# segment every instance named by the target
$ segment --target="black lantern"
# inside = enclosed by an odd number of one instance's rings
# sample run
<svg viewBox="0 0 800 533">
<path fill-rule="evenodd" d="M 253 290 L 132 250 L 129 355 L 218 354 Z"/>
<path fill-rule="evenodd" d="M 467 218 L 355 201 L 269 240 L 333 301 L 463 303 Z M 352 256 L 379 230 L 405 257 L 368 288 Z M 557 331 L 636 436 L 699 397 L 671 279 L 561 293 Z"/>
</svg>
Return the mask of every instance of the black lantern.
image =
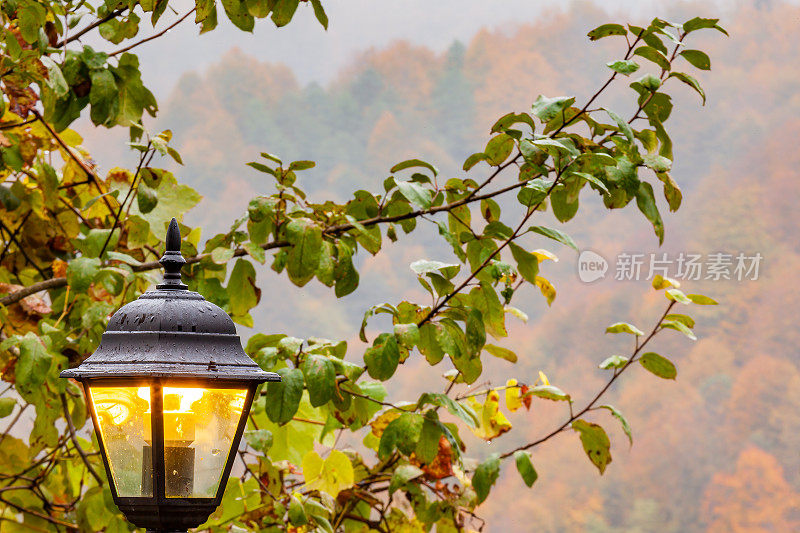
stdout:
<svg viewBox="0 0 800 533">
<path fill-rule="evenodd" d="M 205 522 L 221 501 L 257 386 L 265 381 L 281 381 L 277 374 L 263 371 L 243 350 L 233 322 L 225 312 L 182 284 L 180 271 L 185 262 L 180 252 L 180 234 L 177 221 L 173 219 L 167 232 L 165 253 L 160 262 L 166 271 L 163 283 L 117 311 L 111 318 L 97 350 L 79 366 L 62 372 L 61 377 L 81 381 L 92 416 L 114 501 L 131 523 L 154 532 L 186 531 Z"/>
</svg>

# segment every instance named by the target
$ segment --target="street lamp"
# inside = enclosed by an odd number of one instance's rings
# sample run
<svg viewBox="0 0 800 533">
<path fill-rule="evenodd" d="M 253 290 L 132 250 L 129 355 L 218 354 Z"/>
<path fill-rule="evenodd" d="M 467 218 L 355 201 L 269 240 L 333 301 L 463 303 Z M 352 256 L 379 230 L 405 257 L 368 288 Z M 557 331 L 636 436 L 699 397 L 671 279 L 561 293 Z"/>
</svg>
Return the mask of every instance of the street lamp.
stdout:
<svg viewBox="0 0 800 533">
<path fill-rule="evenodd" d="M 76 368 L 64 370 L 60 376 L 81 382 L 90 409 L 114 501 L 130 522 L 151 532 L 180 532 L 202 524 L 220 504 L 257 386 L 265 381 L 281 381 L 278 374 L 263 371 L 243 350 L 233 322 L 225 312 L 182 283 L 180 271 L 185 262 L 180 252 L 180 233 L 177 221 L 172 219 L 166 237 L 166 251 L 160 261 L 165 270 L 163 283 L 117 311 L 111 318 L 97 350 Z"/>
</svg>

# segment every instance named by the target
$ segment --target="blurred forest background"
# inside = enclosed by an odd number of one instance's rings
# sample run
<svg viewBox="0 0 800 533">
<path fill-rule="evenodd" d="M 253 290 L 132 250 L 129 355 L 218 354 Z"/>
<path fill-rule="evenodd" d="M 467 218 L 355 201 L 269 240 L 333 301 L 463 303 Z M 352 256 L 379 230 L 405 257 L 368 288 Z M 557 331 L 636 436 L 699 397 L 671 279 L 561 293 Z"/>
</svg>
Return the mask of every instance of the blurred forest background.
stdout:
<svg viewBox="0 0 800 533">
<path fill-rule="evenodd" d="M 705 107 L 688 87 L 679 89 L 672 126 L 676 163 L 672 175 L 684 190 L 685 207 L 673 215 L 664 207 L 666 242 L 660 249 L 647 221 L 633 210 L 607 212 L 596 196 L 583 214 L 566 225 L 545 221 L 572 234 L 581 249 L 592 249 L 610 260 L 622 252 L 762 253 L 759 280 L 685 282 L 683 289 L 710 295 L 722 304 L 698 316 L 698 341 L 670 340 L 660 345 L 679 365 L 678 382 L 664 382 L 643 372 L 622 380 L 610 398 L 627 416 L 635 430 L 632 448 L 619 430 L 612 434 L 615 461 L 601 479 L 567 436 L 533 455 L 541 478 L 531 491 L 507 468 L 496 496 L 479 509 L 493 531 L 585 531 L 589 532 L 708 531 L 800 531 L 800 330 L 797 326 L 798 283 L 792 281 L 800 269 L 799 224 L 800 112 L 800 7 L 785 2 L 617 4 L 611 13 L 592 3 L 573 3 L 561 9 L 493 14 L 489 21 L 514 21 L 485 28 L 455 22 L 460 40 L 431 39 L 432 23 L 412 24 L 413 17 L 398 15 L 406 40 L 367 48 L 377 28 L 370 28 L 358 53 L 358 36 L 349 36 L 345 47 L 335 36 L 339 8 L 330 8 L 332 49 L 318 50 L 326 66 L 313 76 L 315 47 L 326 41 L 316 34 L 302 41 L 311 24 L 295 28 L 296 54 L 275 54 L 299 61 L 301 76 L 271 55 L 269 41 L 276 30 L 257 26 L 253 38 L 217 57 L 199 59 L 207 44 L 190 31 L 167 36 L 157 48 L 172 47 L 176 55 L 162 59 L 145 83 L 155 87 L 163 107 L 154 128 L 171 128 L 185 164 L 177 174 L 206 197 L 188 221 L 202 225 L 208 238 L 246 211 L 246 199 L 267 191 L 267 179 L 243 164 L 267 150 L 287 160 L 312 159 L 318 166 L 302 178 L 313 198 L 342 198 L 357 187 L 378 191 L 392 164 L 413 156 L 436 162 L 445 177 L 460 172 L 460 161 L 484 146 L 491 124 L 505 112 L 527 110 L 538 94 L 589 97 L 608 75 L 605 63 L 618 57 L 620 43 L 611 39 L 589 44 L 585 32 L 605 21 L 643 23 L 654 15 L 679 21 L 692 16 L 720 17 L 731 38 L 703 34 L 714 68 L 700 80 L 709 96 Z M 584 285 L 576 274 L 577 254 L 563 247 L 559 262 L 543 268 L 559 292 L 550 309 L 539 295 L 515 302 L 531 317 L 527 324 L 516 322 L 507 345 L 521 356 L 517 366 L 496 359 L 486 373 L 497 385 L 514 376 L 534 377 L 539 369 L 565 388 L 588 393 L 600 387 L 602 372 L 586 370 L 619 348 L 619 341 L 602 336 L 610 316 L 645 325 L 653 321 L 662 306 L 645 281 L 614 281 L 613 270 L 602 281 Z M 277 278 L 264 282 L 262 304 L 255 311 L 256 331 L 345 339 L 357 348 L 361 316 L 369 305 L 422 293 L 408 264 L 420 257 L 448 261 L 451 253 L 431 238 L 403 239 L 376 258 L 364 257 L 360 290 L 340 300 L 319 285 L 299 289 Z M 124 133 L 82 127 L 86 145 L 105 169 L 127 160 Z M 553 424 L 555 412 L 538 407 L 509 415 L 517 430 L 505 439 L 504 449 L 534 439 Z M 423 363 L 400 369 L 408 394 L 424 385 L 439 387 L 442 380 Z M 619 108 L 630 90 L 625 79 L 603 104 Z M 451 18 L 471 18 L 470 9 L 452 5 Z M 190 71 L 180 71 L 183 56 L 192 56 Z M 231 32 L 214 32 L 217 48 Z M 492 444 L 472 442 L 489 454 Z"/>
</svg>

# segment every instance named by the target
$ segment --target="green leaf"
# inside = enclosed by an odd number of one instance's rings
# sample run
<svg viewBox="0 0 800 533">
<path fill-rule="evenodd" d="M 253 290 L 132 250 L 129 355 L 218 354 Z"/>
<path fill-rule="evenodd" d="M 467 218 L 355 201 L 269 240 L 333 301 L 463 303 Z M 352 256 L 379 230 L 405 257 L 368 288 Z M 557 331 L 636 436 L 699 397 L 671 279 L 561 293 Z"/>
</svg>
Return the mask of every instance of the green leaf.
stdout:
<svg viewBox="0 0 800 533">
<path fill-rule="evenodd" d="M 516 363 L 518 359 L 517 355 L 511 350 L 491 344 L 487 344 L 482 348 L 489 353 L 494 356 L 508 361 L 514 363 Z"/>
<path fill-rule="evenodd" d="M 570 247 L 577 251 L 578 251 L 577 245 L 569 235 L 559 230 L 542 226 L 533 226 L 527 230 L 544 236 L 554 240 Z"/>
<path fill-rule="evenodd" d="M 266 389 L 265 410 L 268 417 L 274 422 L 279 425 L 283 425 L 290 421 L 298 410 L 303 393 L 303 374 L 301 370 L 296 368 L 283 368 L 276 371 L 282 378 L 281 382 L 269 382 Z"/>
<path fill-rule="evenodd" d="M 611 405 L 601 405 L 597 408 L 607 409 L 613 416 L 619 420 L 623 430 L 629 440 L 629 444 L 632 446 L 633 442 L 631 426 L 630 425 L 625 417 L 618 409 Z"/>
<path fill-rule="evenodd" d="M 419 477 L 425 473 L 420 468 L 413 465 L 402 465 L 397 467 L 397 468 L 392 475 L 392 479 L 389 482 L 389 495 L 391 496 L 398 489 L 410 481 Z"/>
<path fill-rule="evenodd" d="M 423 475 L 424 473 L 421 469 L 413 465 L 408 464 L 406 465 L 402 465 L 397 468 L 392 475 L 389 486 L 389 494 L 390 496 L 397 490 L 405 485 L 406 483 Z"/>
<path fill-rule="evenodd" d="M 419 159 L 410 159 L 399 163 L 393 166 L 390 170 L 391 173 L 395 173 L 405 169 L 417 167 L 425 168 L 431 171 L 434 176 L 438 176 L 438 170 L 436 167 L 429 163 Z"/>
<path fill-rule="evenodd" d="M 516 144 L 513 138 L 503 132 L 491 139 L 486 146 L 484 153 L 487 162 L 493 166 L 500 166 L 509 156 L 512 152 Z"/>
<path fill-rule="evenodd" d="M 623 133 L 626 138 L 630 143 L 634 143 L 634 137 L 633 132 L 629 124 L 617 114 L 613 111 L 606 108 L 602 108 L 612 119 L 616 123 L 618 127 L 620 132 Z"/>
<path fill-rule="evenodd" d="M 303 475 L 306 481 L 306 487 L 310 490 L 319 490 L 335 497 L 343 490 L 352 486 L 354 482 L 354 470 L 351 462 L 347 455 L 341 451 L 335 449 L 330 451 L 328 457 L 323 460 L 313 449 L 305 455 L 302 462 Z M 314 516 L 318 522 L 321 517 Z"/>
<path fill-rule="evenodd" d="M 432 206 L 431 190 L 425 188 L 418 183 L 417 182 L 397 182 L 398 191 L 410 202 L 424 209 L 428 209 Z"/>
<path fill-rule="evenodd" d="M 87 291 L 97 273 L 101 264 L 100 259 L 96 258 L 78 257 L 68 263 L 66 275 L 68 284 L 76 294 Z"/>
<path fill-rule="evenodd" d="M 570 401 L 571 397 L 559 388 L 551 385 L 541 385 L 531 388 L 526 394 L 554 401 Z"/>
<path fill-rule="evenodd" d="M 707 54 L 699 50 L 682 50 L 679 54 L 683 57 L 691 64 L 695 67 L 701 70 L 710 70 L 711 68 L 710 58 Z"/>
<path fill-rule="evenodd" d="M 372 378 L 384 381 L 390 378 L 396 370 L 399 363 L 400 355 L 396 339 L 393 335 L 383 334 L 374 340 L 374 345 L 365 352 L 364 361 L 366 365 L 367 371 Z"/>
<path fill-rule="evenodd" d="M 607 66 L 616 72 L 628 76 L 633 73 L 637 71 L 640 67 L 637 63 L 631 60 L 619 60 L 607 63 Z"/>
<path fill-rule="evenodd" d="M 459 418 L 471 427 L 477 427 L 478 421 L 478 417 L 472 408 L 453 399 L 445 394 L 427 392 L 422 394 L 417 403 L 417 410 L 428 404 L 446 408 L 451 414 Z"/>
<path fill-rule="evenodd" d="M 468 354 L 473 357 L 478 355 L 486 342 L 486 330 L 481 312 L 476 308 L 471 308 L 468 313 L 465 324 L 465 337 Z"/>
<path fill-rule="evenodd" d="M 20 34 L 27 43 L 34 43 L 38 40 L 40 27 L 45 23 L 47 12 L 43 6 L 33 2 L 26 2 L 20 6 L 17 16 Z"/>
<path fill-rule="evenodd" d="M 603 474 L 608 464 L 612 462 L 610 451 L 610 441 L 604 429 L 599 425 L 579 419 L 572 422 L 572 428 L 579 433 L 581 442 L 586 453 L 590 460 L 598 469 L 601 474 Z"/>
<path fill-rule="evenodd" d="M 520 189 L 517 198 L 520 203 L 521 204 L 527 207 L 531 207 L 543 201 L 547 196 L 550 184 L 540 179 L 535 179 L 528 183 Z"/>
<path fill-rule="evenodd" d="M 304 508 L 297 495 L 293 495 L 289 504 L 288 515 L 289 522 L 294 526 L 300 526 L 308 524 L 308 518 Z"/>
<path fill-rule="evenodd" d="M 16 399 L 9 397 L 0 398 L 0 418 L 4 418 L 10 415 L 13 411 L 16 405 Z"/>
<path fill-rule="evenodd" d="M 517 263 L 517 269 L 520 274 L 527 281 L 532 284 L 535 284 L 535 280 L 538 274 L 538 257 L 512 242 L 510 242 L 509 247 L 512 253 L 512 256 Z"/>
<path fill-rule="evenodd" d="M 487 497 L 492 487 L 499 477 L 500 459 L 498 454 L 493 454 L 479 465 L 476 469 L 472 479 L 472 485 L 476 493 L 478 503 L 483 502 Z"/>
<path fill-rule="evenodd" d="M 605 183 L 595 176 L 584 172 L 573 172 L 568 175 L 571 176 L 576 176 L 589 182 L 595 185 L 599 188 L 606 194 L 610 194 L 608 189 Z"/>
<path fill-rule="evenodd" d="M 641 182 L 636 192 L 636 202 L 639 209 L 651 223 L 653 225 L 654 231 L 659 240 L 659 244 L 663 244 L 664 234 L 664 228 L 662 220 L 656 204 L 652 186 L 646 182 Z"/>
<path fill-rule="evenodd" d="M 59 66 L 52 58 L 46 55 L 41 55 L 40 60 L 47 70 L 48 75 L 46 85 L 58 97 L 62 97 L 68 93 L 69 87 Z"/>
<path fill-rule="evenodd" d="M 444 425 L 439 422 L 438 415 L 435 410 L 429 410 L 426 414 L 417 445 L 414 454 L 425 463 L 431 463 L 438 454 L 440 438 L 442 436 Z"/>
<path fill-rule="evenodd" d="M 287 260 L 287 270 L 290 280 L 298 286 L 303 286 L 312 279 L 319 265 L 320 255 L 323 246 L 322 231 L 321 227 L 309 219 L 293 219 L 286 227 L 286 238 L 292 246 L 288 253 Z"/>
<path fill-rule="evenodd" d="M 670 63 L 665 55 L 656 49 L 650 46 L 641 46 L 634 51 L 634 55 L 638 55 L 655 63 L 664 70 L 670 70 Z"/>
<path fill-rule="evenodd" d="M 698 29 L 713 28 L 719 31 L 727 36 L 728 34 L 723 28 L 718 25 L 719 19 L 695 17 L 686 22 L 682 25 L 683 31 L 687 34 Z"/>
<path fill-rule="evenodd" d="M 328 28 L 328 18 L 320 1 L 321 0 L 311 0 L 315 16 L 320 23 L 326 31 Z"/>
<path fill-rule="evenodd" d="M 395 448 L 407 455 L 413 453 L 420 438 L 422 428 L 424 420 L 423 416 L 417 413 L 403 413 L 399 417 L 388 424 L 381 436 L 378 451 L 379 457 L 383 460 L 389 457 Z"/>
<path fill-rule="evenodd" d="M 42 394 L 41 387 L 45 384 L 52 360 L 50 355 L 38 336 L 31 332 L 20 338 L 18 346 L 19 354 L 15 369 L 15 380 L 17 391 L 29 402 L 34 402 Z"/>
<path fill-rule="evenodd" d="M 627 333 L 639 336 L 641 336 L 645 334 L 640 330 L 631 324 L 623 322 L 618 322 L 606 328 L 606 333 Z"/>
<path fill-rule="evenodd" d="M 531 461 L 529 453 L 522 450 L 518 450 L 514 454 L 515 461 L 517 469 L 525 484 L 531 488 L 538 478 L 538 474 L 535 469 Z"/>
<path fill-rule="evenodd" d="M 718 305 L 718 302 L 707 296 L 702 295 L 698 294 L 690 294 L 686 296 L 688 297 L 692 303 L 699 305 Z"/>
<path fill-rule="evenodd" d="M 595 41 L 605 37 L 615 35 L 624 36 L 628 33 L 625 27 L 619 24 L 609 23 L 611 24 L 604 24 L 590 31 L 587 35 L 591 41 Z"/>
<path fill-rule="evenodd" d="M 544 122 L 548 122 L 561 114 L 561 113 L 575 102 L 575 97 L 562 96 L 551 98 L 539 95 L 532 107 L 532 113 Z"/>
<path fill-rule="evenodd" d="M 236 262 L 230 276 L 227 288 L 228 293 L 230 297 L 229 309 L 231 314 L 235 317 L 242 317 L 248 315 L 249 311 L 258 304 L 260 297 L 260 290 L 255 286 L 256 278 L 256 274 L 255 269 L 250 261 L 240 258 Z"/>
<path fill-rule="evenodd" d="M 142 214 L 146 214 L 154 210 L 158 203 L 158 198 L 156 192 L 149 187 L 141 186 L 137 189 L 136 195 L 137 199 L 137 205 L 139 210 Z"/>
<path fill-rule="evenodd" d="M 299 0 L 277 0 L 273 6 L 271 18 L 277 27 L 281 27 L 287 25 L 292 19 L 299 5 Z"/>
<path fill-rule="evenodd" d="M 688 305 L 694 302 L 681 291 L 678 289 L 672 288 L 666 290 L 665 294 L 669 300 Z"/>
<path fill-rule="evenodd" d="M 145 214 L 141 213 L 135 203 L 131 212 L 138 215 L 149 223 L 152 231 L 159 235 L 163 235 L 171 219 L 184 213 L 196 205 L 202 198 L 198 192 L 188 186 L 179 184 L 173 174 L 167 172 L 162 175 L 161 182 L 156 191 L 158 198 L 158 204 L 153 210 Z"/>
<path fill-rule="evenodd" d="M 429 364 L 434 365 L 438 364 L 444 358 L 444 352 L 441 348 L 436 338 L 437 327 L 441 327 L 431 323 L 427 323 L 419 328 L 420 338 L 418 345 L 418 349 L 425 357 Z"/>
<path fill-rule="evenodd" d="M 413 323 L 408 323 L 404 324 L 396 324 L 394 327 L 394 334 L 399 342 L 405 347 L 410 348 L 417 345 L 420 341 L 420 333 L 417 324 Z"/>
<path fill-rule="evenodd" d="M 227 248 L 219 247 L 212 250 L 211 254 L 211 258 L 212 262 L 222 265 L 226 263 L 233 258 L 235 252 L 232 248 Z"/>
<path fill-rule="evenodd" d="M 612 355 L 601 362 L 598 366 L 601 369 L 620 368 L 627 364 L 629 358 L 618 355 Z"/>
<path fill-rule="evenodd" d="M 315 354 L 310 354 L 302 365 L 302 370 L 309 395 L 310 402 L 313 407 L 317 407 L 326 404 L 332 397 L 335 391 L 336 386 L 335 382 L 336 374 L 334 366 L 328 357 Z"/>
<path fill-rule="evenodd" d="M 581 154 L 574 146 L 569 139 L 564 138 L 556 139 L 542 138 L 531 141 L 529 143 L 554 157 L 565 155 L 577 156 Z"/>
<path fill-rule="evenodd" d="M 469 295 L 472 305 L 480 310 L 487 330 L 494 338 L 506 337 L 507 333 L 505 327 L 505 314 L 503 306 L 498 297 L 496 292 L 492 286 L 485 282 L 481 282 L 480 286 L 471 289 Z"/>
<path fill-rule="evenodd" d="M 695 322 L 693 318 L 687 315 L 683 314 L 669 314 L 665 316 L 665 320 L 669 320 L 679 322 L 685 325 L 690 328 L 692 328 L 695 326 Z"/>
<path fill-rule="evenodd" d="M 672 362 L 658 354 L 653 352 L 647 352 L 641 356 L 640 361 L 641 365 L 656 376 L 666 379 L 676 379 L 677 374 L 677 370 Z"/>
<path fill-rule="evenodd" d="M 486 154 L 482 153 L 474 153 L 467 158 L 464 163 L 462 168 L 464 171 L 468 171 L 480 161 L 485 161 L 487 158 Z"/>
<path fill-rule="evenodd" d="M 303 160 L 295 161 L 289 164 L 289 170 L 292 171 L 300 170 L 301 171 L 316 167 L 316 163 L 313 161 Z"/>
<path fill-rule="evenodd" d="M 498 133 L 508 129 L 512 126 L 518 123 L 525 123 L 531 128 L 531 132 L 535 132 L 535 123 L 530 115 L 526 113 L 518 113 L 511 112 L 498 119 L 491 129 L 491 133 Z M 477 156 L 482 154 L 473 154 Z"/>
<path fill-rule="evenodd" d="M 669 77 L 673 77 L 677 79 L 691 87 L 701 96 L 703 106 L 706 102 L 706 95 L 704 91 L 697 80 L 693 77 L 687 74 L 680 72 L 671 72 Z"/>
<path fill-rule="evenodd" d="M 248 430 L 244 432 L 245 439 L 252 448 L 263 453 L 266 453 L 272 445 L 273 441 L 272 433 L 268 430 L 264 429 L 259 429 L 255 430 Z"/>
<path fill-rule="evenodd" d="M 692 340 L 697 340 L 697 338 L 691 329 L 685 324 L 681 321 L 678 321 L 665 319 L 661 324 L 661 328 L 673 329 L 682 333 Z"/>
<path fill-rule="evenodd" d="M 430 260 L 418 260 L 410 264 L 410 268 L 419 275 L 422 275 L 428 273 L 441 271 L 441 270 L 453 267 L 459 267 L 459 264 L 450 263 L 446 263 Z"/>
<path fill-rule="evenodd" d="M 558 221 L 562 222 L 566 222 L 573 218 L 577 212 L 579 207 L 579 202 L 577 196 L 572 201 L 569 197 L 569 193 L 567 189 L 563 188 L 554 191 L 550 196 L 553 213 Z"/>
<path fill-rule="evenodd" d="M 657 154 L 645 154 L 642 158 L 646 166 L 650 168 L 656 172 L 666 172 L 671 169 L 672 161 L 667 158 Z"/>
</svg>

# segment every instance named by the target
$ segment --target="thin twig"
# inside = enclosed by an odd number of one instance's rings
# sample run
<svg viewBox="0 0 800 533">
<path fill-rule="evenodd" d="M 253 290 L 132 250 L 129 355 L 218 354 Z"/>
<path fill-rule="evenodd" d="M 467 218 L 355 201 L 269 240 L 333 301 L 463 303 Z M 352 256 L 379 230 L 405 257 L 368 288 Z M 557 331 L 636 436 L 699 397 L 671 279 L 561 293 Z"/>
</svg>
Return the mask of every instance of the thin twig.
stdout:
<svg viewBox="0 0 800 533">
<path fill-rule="evenodd" d="M 64 416 L 66 420 L 70 436 L 74 446 L 91 475 L 92 475 L 100 486 L 103 486 L 103 481 L 89 461 L 87 454 L 82 448 L 78 442 L 76 434 L 75 426 L 68 408 L 67 400 L 64 393 L 60 393 L 60 397 L 63 409 Z"/>
<path fill-rule="evenodd" d="M 584 414 L 593 408 L 594 406 L 624 371 L 634 362 L 636 357 L 641 351 L 658 332 L 662 323 L 675 304 L 675 301 L 671 301 L 662 315 L 647 337 L 642 341 L 634 351 L 629 359 L 609 380 L 605 385 L 583 409 L 571 415 L 569 419 L 557 428 L 538 440 L 514 449 L 501 455 L 501 459 L 507 458 L 516 452 L 526 450 L 545 442 L 563 431 Z"/>
<path fill-rule="evenodd" d="M 150 36 L 130 45 L 108 54 L 111 57 L 128 51 L 140 45 L 160 37 L 182 22 L 197 10 L 193 8 L 179 19 L 169 26 L 160 32 Z"/>
<path fill-rule="evenodd" d="M 151 143 L 149 140 L 145 150 L 142 152 L 130 187 L 127 193 L 114 216 L 112 227 L 98 256 L 98 257 L 102 258 L 106 250 L 117 227 L 121 215 L 129 198 L 131 197 L 135 189 L 136 189 L 137 181 L 140 175 L 142 167 L 147 157 L 151 147 Z"/>
<path fill-rule="evenodd" d="M 30 264 L 43 278 L 47 276 L 42 269 L 32 260 L 23 246 L 19 242 L 16 237 L 18 231 L 20 226 L 13 232 L 0 221 L 0 228 L 4 230 L 9 236 L 9 240 L 15 244 L 29 265 Z M 3 251 L 4 256 L 8 248 L 8 242 Z"/>
<path fill-rule="evenodd" d="M 79 155 L 72 149 L 66 143 L 50 124 L 46 122 L 38 110 L 34 109 L 31 111 L 45 127 L 51 135 L 83 171 L 96 187 L 101 196 L 103 201 L 111 213 L 113 213 L 113 209 L 108 199 L 104 196 L 105 192 L 100 185 L 100 181 L 97 175 Z"/>
<path fill-rule="evenodd" d="M 127 6 L 113 11 L 89 25 L 72 36 L 64 39 L 56 44 L 56 48 L 64 47 L 65 45 L 78 39 L 90 31 L 96 28 L 102 24 L 111 20 L 121 14 L 128 9 Z"/>
</svg>

